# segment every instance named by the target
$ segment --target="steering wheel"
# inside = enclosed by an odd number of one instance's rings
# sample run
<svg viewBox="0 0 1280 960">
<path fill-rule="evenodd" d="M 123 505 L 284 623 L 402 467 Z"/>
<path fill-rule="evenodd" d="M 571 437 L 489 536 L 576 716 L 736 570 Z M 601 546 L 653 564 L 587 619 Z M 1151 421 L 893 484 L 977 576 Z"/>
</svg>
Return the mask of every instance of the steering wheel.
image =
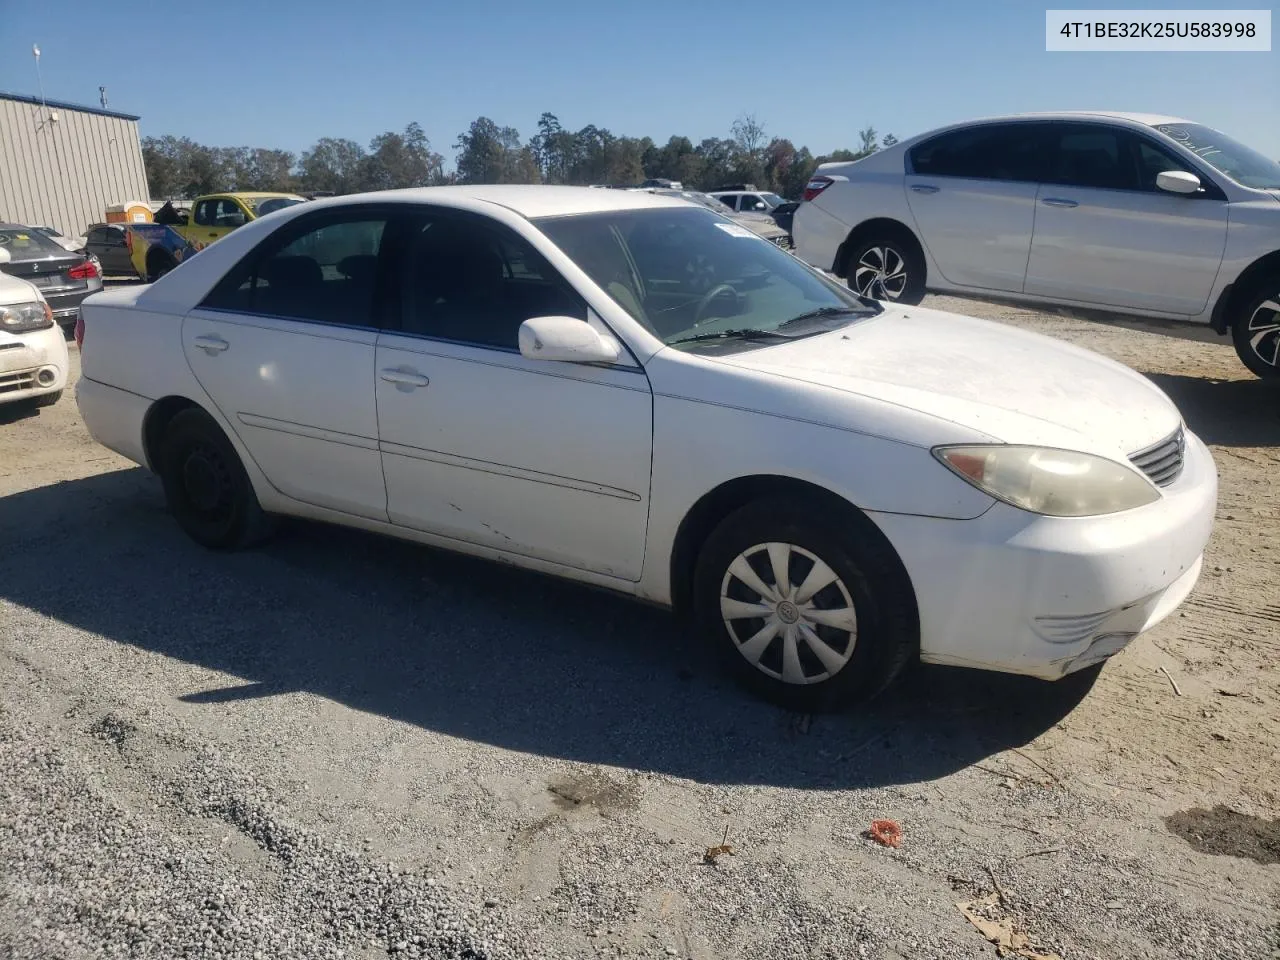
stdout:
<svg viewBox="0 0 1280 960">
<path fill-rule="evenodd" d="M 704 314 L 715 299 L 726 294 L 733 296 L 736 300 L 738 295 L 736 290 L 729 283 L 720 283 L 713 287 L 705 294 L 699 300 L 694 313 L 694 328 L 704 323 Z"/>
</svg>

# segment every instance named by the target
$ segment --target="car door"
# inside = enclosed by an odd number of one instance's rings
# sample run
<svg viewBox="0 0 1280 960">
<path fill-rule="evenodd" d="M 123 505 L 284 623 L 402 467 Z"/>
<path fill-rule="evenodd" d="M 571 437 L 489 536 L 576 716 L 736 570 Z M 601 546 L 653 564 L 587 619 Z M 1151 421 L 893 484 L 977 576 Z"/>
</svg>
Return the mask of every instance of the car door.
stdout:
<svg viewBox="0 0 1280 960">
<path fill-rule="evenodd" d="M 528 360 L 516 345 L 520 323 L 534 316 L 571 315 L 601 325 L 580 296 L 522 237 L 503 225 L 476 215 L 430 210 L 413 223 L 406 245 L 399 327 L 380 334 L 376 360 L 377 413 L 390 520 L 397 525 L 631 581 L 639 580 L 644 553 L 651 465 L 652 403 L 647 376 L 631 361 L 609 366 Z"/>
<path fill-rule="evenodd" d="M 1210 178 L 1150 140 L 1122 127 L 1097 123 L 1066 122 L 1051 125 L 1043 185 L 1039 188 L 1034 235 L 1025 285 L 1025 293 L 1106 307 L 1128 308 L 1191 316 L 1205 310 L 1225 248 L 1228 218 L 1227 198 Z M 1190 195 L 1173 194 L 1156 188 L 1156 175 L 1164 170 L 1183 170 L 1200 176 L 1203 191 Z"/>
<path fill-rule="evenodd" d="M 245 222 L 246 215 L 234 198 L 222 196 L 204 198 L 197 202 L 193 211 L 191 224 L 181 232 L 199 249 L 212 243 Z"/>
<path fill-rule="evenodd" d="M 99 226 L 91 229 L 86 236 L 86 252 L 97 257 L 107 275 L 132 275 L 134 270 L 126 237 L 123 228 L 111 226 Z"/>
<path fill-rule="evenodd" d="M 1034 123 L 1006 123 L 969 126 L 943 133 L 909 150 L 905 181 L 907 202 L 923 243 L 943 277 L 953 285 L 1016 293 L 1022 289 L 1033 231 L 1041 125 Z"/>
<path fill-rule="evenodd" d="M 383 306 L 379 285 L 379 267 L 386 252 L 382 239 L 393 214 L 386 206 L 346 206 L 299 216 L 272 233 L 233 268 L 183 323 L 184 352 L 195 376 L 273 486 L 296 501 L 386 521 L 386 496 L 378 447 L 373 375 L 377 330 Z"/>
</svg>

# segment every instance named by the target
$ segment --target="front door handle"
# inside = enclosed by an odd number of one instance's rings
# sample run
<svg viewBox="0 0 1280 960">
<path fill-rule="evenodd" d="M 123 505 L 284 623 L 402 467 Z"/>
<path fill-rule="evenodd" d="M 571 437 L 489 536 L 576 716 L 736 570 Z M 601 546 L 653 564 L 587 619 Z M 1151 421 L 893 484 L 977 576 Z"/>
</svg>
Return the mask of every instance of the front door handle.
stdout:
<svg viewBox="0 0 1280 960">
<path fill-rule="evenodd" d="M 1078 202 L 1073 200 L 1063 198 L 1051 197 L 1045 197 L 1041 202 L 1047 205 L 1068 208 L 1073 208 L 1078 206 Z"/>
<path fill-rule="evenodd" d="M 220 337 L 207 335 L 195 337 L 194 342 L 195 346 L 203 350 L 210 356 L 225 351 L 229 348 L 229 343 Z"/>
<path fill-rule="evenodd" d="M 410 369 L 404 368 L 386 368 L 381 370 L 379 375 L 382 380 L 410 389 L 428 386 L 429 378 Z"/>
<path fill-rule="evenodd" d="M 936 186 L 923 184 L 912 184 L 910 189 L 914 192 L 926 194 L 931 194 L 939 192 L 940 188 Z"/>
</svg>

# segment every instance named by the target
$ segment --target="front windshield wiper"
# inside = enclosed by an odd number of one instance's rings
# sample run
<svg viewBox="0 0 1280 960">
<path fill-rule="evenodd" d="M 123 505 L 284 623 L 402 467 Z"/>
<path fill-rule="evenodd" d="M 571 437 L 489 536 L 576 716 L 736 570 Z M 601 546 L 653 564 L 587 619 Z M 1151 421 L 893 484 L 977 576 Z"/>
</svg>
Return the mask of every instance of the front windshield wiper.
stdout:
<svg viewBox="0 0 1280 960">
<path fill-rule="evenodd" d="M 791 340 L 791 336 L 770 330 L 743 328 L 698 334 L 667 341 L 668 346 L 685 343 L 702 342 L 721 339 L 737 339 L 749 341 L 776 340 Z"/>
<path fill-rule="evenodd" d="M 777 329 L 782 329 L 793 326 L 797 326 L 805 322 L 824 318 L 845 315 L 866 315 L 876 313 L 874 309 L 863 307 L 843 307 L 825 306 L 801 314 L 781 323 Z"/>
</svg>

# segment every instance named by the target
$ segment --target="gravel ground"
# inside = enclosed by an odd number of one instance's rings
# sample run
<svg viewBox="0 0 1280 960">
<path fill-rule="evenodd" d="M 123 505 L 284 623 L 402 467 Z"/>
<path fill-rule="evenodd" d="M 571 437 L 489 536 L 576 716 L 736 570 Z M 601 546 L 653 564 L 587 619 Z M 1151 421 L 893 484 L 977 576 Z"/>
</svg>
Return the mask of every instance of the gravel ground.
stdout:
<svg viewBox="0 0 1280 960">
<path fill-rule="evenodd" d="M 1182 611 L 1113 660 L 1092 688 L 921 667 L 866 713 L 811 719 L 785 714 L 740 695 L 663 613 L 569 584 L 362 534 L 297 523 L 260 550 L 222 556 L 195 548 L 166 516 L 158 482 L 90 441 L 70 396 L 49 410 L 0 412 L 0 535 L 7 561 L 0 577 L 0 957 L 626 957 L 955 959 L 995 953 L 956 905 L 980 900 L 983 915 L 1026 934 L 1022 957 L 1250 960 L 1280 957 L 1280 553 L 1273 479 L 1280 462 L 1280 391 L 1249 378 L 1226 344 L 1204 331 L 1151 324 L 1110 324 L 935 297 L 932 304 L 1058 335 L 1135 365 L 1167 390 L 1213 449 L 1222 484 L 1218 521 L 1201 584 Z M 864 835 L 873 818 L 902 824 L 900 848 L 879 847 Z M 733 850 L 706 863 L 704 851 L 725 841 Z"/>
</svg>

